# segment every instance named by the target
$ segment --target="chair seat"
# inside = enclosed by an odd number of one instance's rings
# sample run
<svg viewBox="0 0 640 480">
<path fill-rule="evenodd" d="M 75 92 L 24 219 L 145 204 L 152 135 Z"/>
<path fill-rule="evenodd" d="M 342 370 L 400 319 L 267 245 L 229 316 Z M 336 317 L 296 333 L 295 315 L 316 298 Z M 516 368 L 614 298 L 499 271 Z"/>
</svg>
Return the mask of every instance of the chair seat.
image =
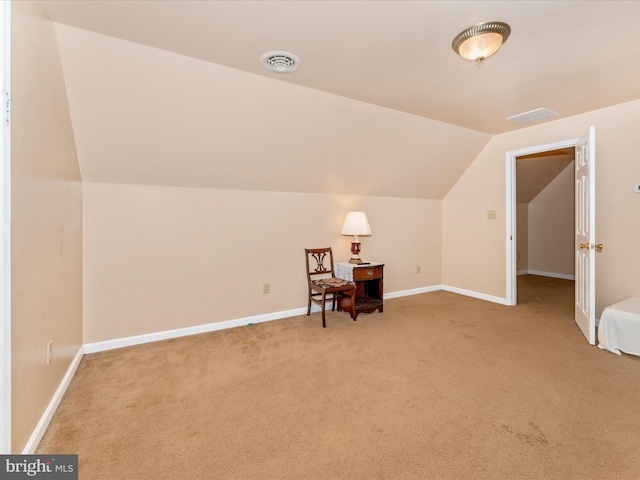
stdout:
<svg viewBox="0 0 640 480">
<path fill-rule="evenodd" d="M 333 277 L 328 278 L 316 279 L 311 281 L 312 284 L 321 288 L 328 289 L 339 288 L 346 287 L 355 286 L 355 282 Z"/>
</svg>

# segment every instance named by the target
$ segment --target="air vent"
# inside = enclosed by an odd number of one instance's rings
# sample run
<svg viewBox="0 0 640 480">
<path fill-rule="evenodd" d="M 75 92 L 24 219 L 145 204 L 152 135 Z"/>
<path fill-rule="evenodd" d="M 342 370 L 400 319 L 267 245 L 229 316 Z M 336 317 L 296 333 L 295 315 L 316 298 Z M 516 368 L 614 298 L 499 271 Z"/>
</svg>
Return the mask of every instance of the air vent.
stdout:
<svg viewBox="0 0 640 480">
<path fill-rule="evenodd" d="M 294 54 L 284 51 L 271 51 L 261 55 L 261 61 L 264 67 L 268 70 L 277 73 L 281 73 L 281 74 L 294 72 L 300 67 L 300 59 Z"/>
<path fill-rule="evenodd" d="M 527 124 L 537 122 L 552 117 L 559 116 L 559 114 L 555 112 L 549 110 L 545 108 L 539 108 L 534 110 L 506 118 L 506 120 L 516 123 L 521 124 Z"/>
</svg>

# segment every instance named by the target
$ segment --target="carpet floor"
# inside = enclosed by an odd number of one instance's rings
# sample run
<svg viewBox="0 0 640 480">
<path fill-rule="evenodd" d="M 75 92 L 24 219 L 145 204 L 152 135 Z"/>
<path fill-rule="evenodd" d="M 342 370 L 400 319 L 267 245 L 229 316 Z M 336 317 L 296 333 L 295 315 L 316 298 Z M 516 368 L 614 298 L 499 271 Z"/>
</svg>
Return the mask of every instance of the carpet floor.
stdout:
<svg viewBox="0 0 640 480">
<path fill-rule="evenodd" d="M 354 323 L 346 313 L 327 312 L 327 329 L 322 328 L 319 313 L 100 353 L 85 355 L 36 453 L 78 453 L 80 479 L 267 479 L 634 479 L 640 477 L 640 357 L 615 355 L 588 344 L 573 320 L 574 283 L 570 281 L 523 275 L 518 281 L 518 306 L 507 307 L 443 291 L 386 300 L 384 313 L 362 314 Z"/>
</svg>

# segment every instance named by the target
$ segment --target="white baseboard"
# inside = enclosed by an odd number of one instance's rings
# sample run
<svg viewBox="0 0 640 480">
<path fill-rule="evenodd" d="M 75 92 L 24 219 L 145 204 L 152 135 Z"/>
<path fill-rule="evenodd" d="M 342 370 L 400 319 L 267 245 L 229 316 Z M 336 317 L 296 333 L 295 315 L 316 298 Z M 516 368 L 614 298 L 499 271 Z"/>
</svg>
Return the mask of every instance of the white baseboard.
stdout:
<svg viewBox="0 0 640 480">
<path fill-rule="evenodd" d="M 23 450 L 22 454 L 34 454 L 53 417 L 80 363 L 84 354 L 84 348 L 80 347 L 52 398 L 44 413 Z"/>
<path fill-rule="evenodd" d="M 443 289 L 442 285 L 435 285 L 431 286 L 413 289 L 395 292 L 390 293 L 384 295 L 384 300 L 389 299 L 426 293 L 442 290 Z"/>
<path fill-rule="evenodd" d="M 526 274 L 542 276 L 562 279 L 571 280 L 575 280 L 575 276 L 573 275 L 564 274 L 551 272 L 547 272 L 532 270 L 517 271 L 517 275 L 522 275 Z"/>
<path fill-rule="evenodd" d="M 306 307 L 294 309 L 266 314 L 201 325 L 146 334 L 103 341 L 85 344 L 83 353 L 88 354 L 137 345 L 163 340 L 187 336 L 221 330 L 292 317 L 306 314 Z M 387 299 L 441 290 L 442 286 L 438 285 L 384 294 L 384 298 Z M 312 305 L 311 313 L 320 312 L 320 306 Z"/>
<path fill-rule="evenodd" d="M 442 289 L 446 291 L 463 295 L 487 301 L 504 305 L 509 305 L 506 298 L 490 295 L 474 291 L 443 285 Z"/>
<path fill-rule="evenodd" d="M 286 318 L 306 314 L 307 308 L 298 308 L 295 309 L 224 321 L 158 332 L 91 343 L 84 345 L 85 354 L 95 353 L 115 349 L 169 339 L 210 332 Z M 311 312 L 320 312 L 320 307 L 313 305 Z"/>
</svg>

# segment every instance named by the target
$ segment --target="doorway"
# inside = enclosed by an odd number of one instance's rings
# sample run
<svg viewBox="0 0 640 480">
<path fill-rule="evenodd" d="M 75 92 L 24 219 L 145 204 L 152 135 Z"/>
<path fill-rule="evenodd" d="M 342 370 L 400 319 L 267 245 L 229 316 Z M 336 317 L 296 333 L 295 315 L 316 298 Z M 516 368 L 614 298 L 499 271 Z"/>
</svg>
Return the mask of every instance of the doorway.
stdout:
<svg viewBox="0 0 640 480">
<path fill-rule="evenodd" d="M 575 226 L 574 245 L 575 259 L 575 321 L 589 343 L 595 345 L 595 250 L 603 247 L 595 243 L 595 127 L 591 126 L 582 137 L 546 145 L 508 152 L 506 154 L 506 187 L 507 195 L 506 222 L 507 232 L 506 247 L 507 257 L 506 261 L 507 305 L 517 304 L 516 261 L 517 250 L 516 185 L 516 158 L 547 151 L 575 148 L 575 184 L 576 194 L 574 198 Z"/>
<path fill-rule="evenodd" d="M 516 157 L 516 267 L 518 276 L 527 274 L 571 280 L 575 279 L 574 237 L 575 211 L 575 147 L 540 152 Z"/>
<path fill-rule="evenodd" d="M 579 139 L 575 138 L 554 143 L 521 149 L 507 152 L 506 157 L 507 196 L 506 201 L 507 255 L 506 283 L 507 287 L 506 297 L 507 305 L 513 306 L 517 304 L 518 241 L 517 228 L 518 199 L 517 168 L 516 159 L 520 158 L 523 163 L 530 172 L 535 172 L 539 179 L 532 181 L 525 192 L 520 196 L 522 201 L 533 195 L 536 190 L 540 191 L 546 186 L 543 181 L 547 180 L 547 184 L 551 181 L 554 170 L 553 157 L 567 155 L 569 151 L 575 151 L 575 147 Z M 548 164 L 544 169 L 545 173 L 536 172 L 536 162 L 542 162 L 537 165 Z M 522 251 L 521 252 L 520 264 L 522 265 Z M 525 183 L 521 182 L 521 191 Z M 560 167 L 556 163 L 555 170 Z M 562 172 L 558 171 L 556 175 Z"/>
</svg>

